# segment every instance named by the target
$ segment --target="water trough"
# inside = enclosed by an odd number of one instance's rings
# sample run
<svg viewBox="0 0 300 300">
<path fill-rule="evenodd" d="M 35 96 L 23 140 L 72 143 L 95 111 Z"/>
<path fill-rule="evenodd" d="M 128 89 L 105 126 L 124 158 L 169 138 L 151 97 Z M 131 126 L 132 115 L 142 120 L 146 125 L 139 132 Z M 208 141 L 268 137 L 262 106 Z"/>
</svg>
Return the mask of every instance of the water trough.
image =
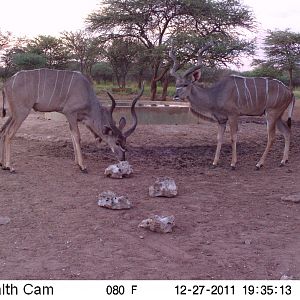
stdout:
<svg viewBox="0 0 300 300">
<path fill-rule="evenodd" d="M 136 106 L 136 111 L 138 119 L 138 124 L 150 125 L 155 124 L 175 125 L 192 124 L 197 124 L 201 123 L 201 119 L 192 114 L 189 108 L 189 103 L 185 102 L 161 101 L 139 101 Z M 117 105 L 115 109 L 113 114 L 115 119 L 118 120 L 123 116 L 130 122 L 131 118 L 130 107 L 131 101 L 119 100 L 121 101 L 116 101 Z M 62 114 L 55 112 L 45 113 L 45 118 L 51 120 L 65 120 L 65 118 Z M 107 102 L 102 102 L 102 105 L 109 107 L 111 103 Z"/>
</svg>

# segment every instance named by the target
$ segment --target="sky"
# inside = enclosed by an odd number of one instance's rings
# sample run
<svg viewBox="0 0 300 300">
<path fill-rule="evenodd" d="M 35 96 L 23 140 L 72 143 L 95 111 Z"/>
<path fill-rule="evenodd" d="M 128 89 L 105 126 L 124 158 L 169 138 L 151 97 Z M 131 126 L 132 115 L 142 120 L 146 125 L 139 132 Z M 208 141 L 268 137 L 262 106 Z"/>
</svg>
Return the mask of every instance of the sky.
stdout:
<svg viewBox="0 0 300 300">
<path fill-rule="evenodd" d="M 85 24 L 85 19 L 88 15 L 88 14 L 98 9 L 99 0 L 18 0 L 0 0 L 0 7 L 1 11 L 0 22 L 0 30 L 4 32 L 8 31 L 12 32 L 14 36 L 21 37 L 25 36 L 31 38 L 41 35 L 50 35 L 57 36 L 64 31 L 76 31 L 84 28 Z"/>
<path fill-rule="evenodd" d="M 15 36 L 32 38 L 41 35 L 50 35 L 57 36 L 64 31 L 76 31 L 84 28 L 85 24 L 85 18 L 92 12 L 98 9 L 102 0 L 7 0 L 0 0 L 1 15 L 0 18 L 0 30 L 3 32 L 10 31 Z M 266 34 L 267 30 L 273 30 L 277 29 L 284 30 L 288 28 L 292 31 L 296 32 L 300 32 L 300 9 L 299 0 L 286 0 L 282 1 L 274 0 L 241 0 L 245 5 L 252 9 L 258 24 L 258 31 L 255 35 L 262 38 Z"/>
<path fill-rule="evenodd" d="M 253 10 L 255 16 L 261 30 L 273 30 L 278 29 L 283 30 L 289 28 L 293 31 L 300 32 L 300 21 L 299 23 L 300 15 L 300 9 L 299 0 L 286 0 L 282 1 L 274 0 L 242 0 L 243 3 L 248 6 Z"/>
<path fill-rule="evenodd" d="M 284 30 L 289 29 L 293 32 L 300 32 L 300 8 L 298 0 L 286 0 L 282 1 L 274 0 L 242 0 L 242 2 L 252 10 L 256 20 L 257 24 L 257 31 L 249 35 L 251 38 L 256 38 L 257 42 L 256 58 L 263 58 L 263 50 L 260 48 L 264 39 L 267 34 L 268 30 Z M 251 69 L 251 63 L 253 58 L 243 57 L 241 59 L 242 65 L 236 69 L 240 70 L 238 71 L 243 71 Z"/>
</svg>

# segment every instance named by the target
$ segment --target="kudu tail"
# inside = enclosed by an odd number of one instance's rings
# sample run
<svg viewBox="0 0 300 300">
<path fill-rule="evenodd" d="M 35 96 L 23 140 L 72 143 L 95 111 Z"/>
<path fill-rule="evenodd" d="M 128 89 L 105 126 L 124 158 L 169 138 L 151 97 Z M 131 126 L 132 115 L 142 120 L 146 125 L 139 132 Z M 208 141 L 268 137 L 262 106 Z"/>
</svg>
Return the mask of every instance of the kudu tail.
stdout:
<svg viewBox="0 0 300 300">
<path fill-rule="evenodd" d="M 5 93 L 3 89 L 2 91 L 2 101 L 1 116 L 2 118 L 6 116 L 5 101 Z"/>
<path fill-rule="evenodd" d="M 288 117 L 287 124 L 289 128 L 291 128 L 292 120 L 292 116 L 295 104 L 295 97 L 293 93 L 292 95 L 292 100 L 288 107 Z"/>
</svg>

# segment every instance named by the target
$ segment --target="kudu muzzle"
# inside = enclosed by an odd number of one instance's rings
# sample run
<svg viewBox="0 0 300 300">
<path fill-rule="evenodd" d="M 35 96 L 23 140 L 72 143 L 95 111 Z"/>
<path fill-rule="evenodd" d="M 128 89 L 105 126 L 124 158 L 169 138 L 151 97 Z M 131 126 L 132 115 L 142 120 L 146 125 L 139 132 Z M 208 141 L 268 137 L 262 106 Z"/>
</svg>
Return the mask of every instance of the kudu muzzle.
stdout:
<svg viewBox="0 0 300 300">
<path fill-rule="evenodd" d="M 180 96 L 180 92 L 182 89 L 182 87 L 176 87 L 176 91 L 173 97 L 173 101 L 182 101 L 181 97 Z"/>
</svg>

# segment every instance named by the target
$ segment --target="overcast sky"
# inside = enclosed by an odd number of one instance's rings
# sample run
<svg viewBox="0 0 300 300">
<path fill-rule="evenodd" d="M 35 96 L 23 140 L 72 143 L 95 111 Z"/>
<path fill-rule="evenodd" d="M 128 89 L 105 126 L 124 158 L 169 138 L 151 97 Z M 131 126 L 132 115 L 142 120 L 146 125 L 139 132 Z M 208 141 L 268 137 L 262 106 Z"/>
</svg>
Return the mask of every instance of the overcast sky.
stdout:
<svg viewBox="0 0 300 300">
<path fill-rule="evenodd" d="M 252 8 L 257 21 L 261 25 L 261 29 L 268 29 L 272 30 L 277 29 L 283 29 L 289 28 L 293 31 L 300 32 L 300 9 L 299 0 L 286 0 L 282 1 L 272 0 L 243 0 L 242 2 L 246 5 Z"/>
<path fill-rule="evenodd" d="M 26 36 L 31 38 L 40 35 L 52 35 L 56 36 L 65 31 L 75 31 L 84 28 L 84 22 L 87 15 L 98 8 L 99 0 L 19 0 L 0 0 L 1 17 L 0 18 L 0 31 L 10 31 L 16 36 Z"/>
<path fill-rule="evenodd" d="M 0 0 L 1 15 L 0 20 L 0 29 L 3 31 L 10 31 L 17 36 L 25 36 L 32 37 L 43 34 L 57 35 L 64 30 L 73 31 L 84 28 L 84 20 L 90 12 L 98 8 L 100 0 L 8 0 Z M 300 9 L 299 0 L 286 0 L 282 1 L 272 0 L 241 0 L 244 4 L 252 8 L 257 20 L 263 29 L 284 29 L 289 28 L 294 31 L 300 31 Z"/>
<path fill-rule="evenodd" d="M 9 31 L 15 36 L 21 37 L 26 36 L 30 38 L 40 35 L 52 35 L 57 36 L 63 31 L 74 31 L 85 28 L 84 22 L 87 15 L 99 7 L 100 0 L 8 0 L 0 0 L 1 15 L 0 20 L 0 29 L 2 32 Z M 274 0 L 242 0 L 243 3 L 252 9 L 258 23 L 259 32 L 258 36 L 262 36 L 268 29 L 271 30 L 279 29 L 284 30 L 288 28 L 296 32 L 300 32 L 300 9 L 299 0 L 286 0 L 282 1 Z"/>
</svg>

